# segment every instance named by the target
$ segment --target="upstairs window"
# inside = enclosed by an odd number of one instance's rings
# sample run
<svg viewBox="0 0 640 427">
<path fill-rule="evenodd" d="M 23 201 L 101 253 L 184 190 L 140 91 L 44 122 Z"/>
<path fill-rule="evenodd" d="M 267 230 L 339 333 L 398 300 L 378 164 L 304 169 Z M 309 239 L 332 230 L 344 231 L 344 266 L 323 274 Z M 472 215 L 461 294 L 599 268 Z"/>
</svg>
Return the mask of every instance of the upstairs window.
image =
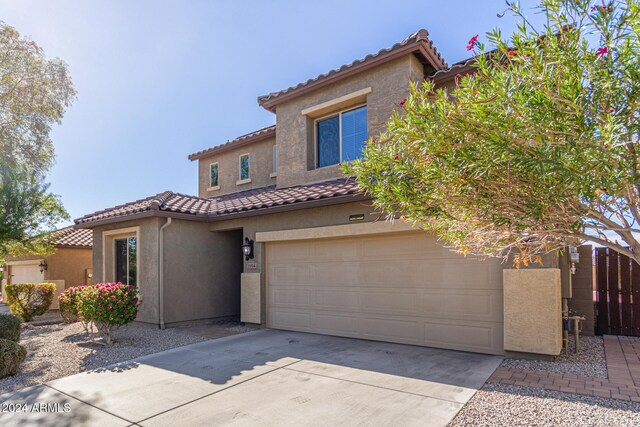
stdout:
<svg viewBox="0 0 640 427">
<path fill-rule="evenodd" d="M 218 187 L 219 183 L 218 178 L 219 167 L 218 163 L 213 163 L 211 164 L 210 165 L 210 180 L 209 187 Z"/>
<path fill-rule="evenodd" d="M 362 106 L 357 108 L 341 112 L 332 116 L 317 120 L 316 125 L 317 159 L 317 167 L 322 167 L 337 164 L 341 162 L 353 160 L 362 157 L 363 146 L 368 137 L 367 124 L 367 106 Z"/>
<path fill-rule="evenodd" d="M 275 144 L 273 147 L 273 167 L 272 174 L 276 174 L 277 172 L 277 147 Z"/>
<path fill-rule="evenodd" d="M 245 181 L 250 179 L 250 159 L 249 154 L 244 154 L 240 156 L 239 161 L 239 180 L 241 181 Z"/>
</svg>

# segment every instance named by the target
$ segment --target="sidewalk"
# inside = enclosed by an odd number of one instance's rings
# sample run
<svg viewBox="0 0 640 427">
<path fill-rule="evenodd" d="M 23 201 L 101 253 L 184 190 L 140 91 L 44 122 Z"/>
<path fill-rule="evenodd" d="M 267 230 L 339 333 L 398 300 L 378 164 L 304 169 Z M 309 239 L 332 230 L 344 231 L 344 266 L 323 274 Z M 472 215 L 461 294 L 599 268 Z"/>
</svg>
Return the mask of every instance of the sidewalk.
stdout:
<svg viewBox="0 0 640 427">
<path fill-rule="evenodd" d="M 487 381 L 494 383 L 527 387 L 542 388 L 548 390 L 631 401 L 640 402 L 640 339 L 629 337 L 605 335 L 604 340 L 605 354 L 607 366 L 608 378 L 587 377 L 568 374 L 540 372 L 499 367 Z"/>
</svg>

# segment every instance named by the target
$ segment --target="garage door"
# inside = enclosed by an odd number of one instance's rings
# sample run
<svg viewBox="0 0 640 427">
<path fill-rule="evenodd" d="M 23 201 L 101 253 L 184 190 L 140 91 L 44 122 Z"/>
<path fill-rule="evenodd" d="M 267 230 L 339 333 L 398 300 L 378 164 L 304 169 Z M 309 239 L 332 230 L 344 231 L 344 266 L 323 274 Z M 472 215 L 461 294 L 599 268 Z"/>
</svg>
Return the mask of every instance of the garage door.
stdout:
<svg viewBox="0 0 640 427">
<path fill-rule="evenodd" d="M 18 264 L 9 266 L 11 276 L 10 283 L 18 284 L 27 283 L 40 283 L 44 281 L 44 274 L 40 271 L 39 262 L 38 260 L 33 264 Z"/>
<path fill-rule="evenodd" d="M 270 328 L 300 331 L 495 354 L 503 354 L 502 266 L 498 260 L 477 260 L 463 257 L 444 248 L 432 237 L 422 232 L 361 237 L 307 240 L 266 243 L 267 273 L 267 324 Z"/>
</svg>

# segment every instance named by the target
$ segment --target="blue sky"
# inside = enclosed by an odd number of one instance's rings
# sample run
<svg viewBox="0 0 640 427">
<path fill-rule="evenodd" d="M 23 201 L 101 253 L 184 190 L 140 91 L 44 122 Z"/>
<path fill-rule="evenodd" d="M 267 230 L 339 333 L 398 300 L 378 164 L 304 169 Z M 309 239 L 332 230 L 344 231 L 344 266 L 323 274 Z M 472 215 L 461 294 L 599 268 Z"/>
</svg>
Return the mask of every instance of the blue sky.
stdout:
<svg viewBox="0 0 640 427">
<path fill-rule="evenodd" d="M 50 57 L 60 57 L 68 63 L 79 97 L 52 134 L 57 154 L 57 162 L 49 177 L 54 192 L 60 195 L 72 218 L 101 209 L 168 190 L 197 195 L 197 165 L 187 160 L 188 154 L 222 143 L 237 136 L 275 123 L 275 116 L 257 105 L 256 96 L 286 88 L 396 43 L 420 28 L 426 28 L 438 49 L 450 64 L 467 57 L 466 44 L 470 36 L 500 26 L 508 35 L 516 22 L 510 18 L 500 19 L 495 15 L 505 9 L 504 0 L 414 1 L 223 1 L 177 1 L 121 0 L 99 1 L 63 0 L 0 0 L 0 19 L 36 41 Z M 535 2 L 525 0 L 522 4 L 529 7 Z"/>
</svg>

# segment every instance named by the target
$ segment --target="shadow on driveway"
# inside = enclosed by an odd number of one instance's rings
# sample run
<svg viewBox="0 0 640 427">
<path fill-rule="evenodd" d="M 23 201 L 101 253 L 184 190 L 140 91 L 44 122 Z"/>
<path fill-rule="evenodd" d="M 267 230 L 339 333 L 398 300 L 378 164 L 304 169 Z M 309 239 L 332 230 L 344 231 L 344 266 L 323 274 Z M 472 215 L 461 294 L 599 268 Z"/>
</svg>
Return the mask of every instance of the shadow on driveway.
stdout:
<svg viewBox="0 0 640 427">
<path fill-rule="evenodd" d="M 99 408 L 107 415 L 146 425 L 216 425 L 228 423 L 252 425 L 446 425 L 482 385 L 500 363 L 501 357 L 381 342 L 275 330 L 260 330 L 235 336 L 208 341 L 174 349 L 93 371 L 59 379 L 48 383 L 49 387 Z M 0 424 L 5 425 L 4 420 L 0 414 Z"/>
</svg>

